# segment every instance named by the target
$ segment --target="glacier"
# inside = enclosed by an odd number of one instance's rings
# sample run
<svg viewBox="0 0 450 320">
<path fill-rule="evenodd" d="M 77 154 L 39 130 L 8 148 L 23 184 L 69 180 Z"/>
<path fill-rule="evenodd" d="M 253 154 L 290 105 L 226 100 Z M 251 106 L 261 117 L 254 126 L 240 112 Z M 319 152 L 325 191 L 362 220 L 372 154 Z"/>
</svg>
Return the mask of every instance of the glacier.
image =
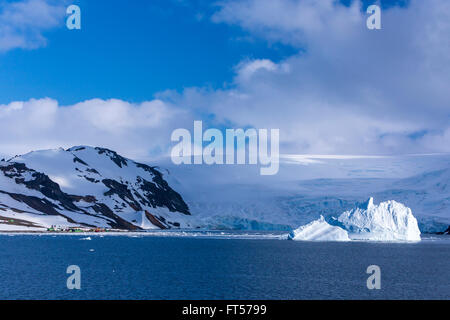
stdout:
<svg viewBox="0 0 450 320">
<path fill-rule="evenodd" d="M 422 233 L 444 233 L 450 229 L 450 155 L 379 157 L 321 157 L 301 163 L 281 160 L 279 174 L 275 176 L 260 176 L 256 166 L 176 166 L 168 159 L 152 160 L 152 166 L 146 165 L 148 159 L 140 159 L 141 163 L 125 158 L 113 151 L 103 148 L 83 146 L 35 151 L 0 162 L 0 230 L 41 230 L 52 225 L 71 227 L 88 226 L 134 230 L 143 230 L 167 228 L 222 230 L 264 230 L 289 231 L 323 217 L 330 225 L 337 222 L 333 218 L 357 207 L 362 200 L 373 197 L 379 201 L 396 200 L 411 209 Z"/>
<path fill-rule="evenodd" d="M 161 160 L 159 165 L 169 169 L 172 174 L 166 178 L 182 195 L 201 228 L 229 230 L 291 230 L 317 219 L 322 215 L 328 220 L 356 207 L 360 203 L 372 196 L 379 201 L 395 200 L 410 208 L 418 222 L 421 233 L 441 233 L 448 229 L 450 224 L 450 154 L 438 155 L 410 155 L 400 156 L 341 158 L 310 156 L 314 161 L 302 163 L 287 162 L 281 159 L 280 170 L 277 176 L 267 177 L 259 176 L 257 170 L 251 166 L 174 166 L 168 161 Z"/>
<path fill-rule="evenodd" d="M 342 228 L 348 232 L 349 236 L 352 240 L 398 241 L 421 241 L 420 232 L 416 218 L 412 214 L 411 209 L 393 200 L 382 202 L 378 205 L 373 204 L 373 196 L 368 201 L 353 209 L 343 213 L 337 218 L 331 218 L 332 224 Z"/>
<path fill-rule="evenodd" d="M 300 227 L 294 230 L 288 235 L 288 239 L 292 240 L 303 241 L 350 241 L 347 231 L 337 226 L 333 226 L 326 222 L 322 215 L 318 220 L 313 221 L 306 225 Z"/>
</svg>

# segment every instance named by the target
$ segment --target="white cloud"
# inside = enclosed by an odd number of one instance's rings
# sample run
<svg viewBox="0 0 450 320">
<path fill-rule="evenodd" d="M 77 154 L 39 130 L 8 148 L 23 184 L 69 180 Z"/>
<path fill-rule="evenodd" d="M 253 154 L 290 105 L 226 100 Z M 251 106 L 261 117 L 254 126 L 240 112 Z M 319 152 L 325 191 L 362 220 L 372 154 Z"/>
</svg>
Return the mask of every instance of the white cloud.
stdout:
<svg viewBox="0 0 450 320">
<path fill-rule="evenodd" d="M 445 0 L 413 1 L 405 8 L 391 8 L 382 12 L 382 30 L 371 31 L 366 28 L 366 16 L 357 0 L 348 8 L 333 0 L 311 1 L 278 0 L 243 0 L 239 1 L 225 1 L 212 19 L 217 22 L 239 25 L 253 36 L 263 37 L 270 41 L 281 41 L 298 49 L 298 53 L 278 62 L 267 59 L 246 60 L 236 66 L 233 86 L 217 90 L 202 88 L 189 88 L 180 93 L 162 92 L 157 100 L 134 104 L 125 101 L 93 99 L 70 106 L 60 106 L 56 100 L 45 99 L 11 103 L 0 107 L 0 134 L 3 138 L 1 149 L 3 153 L 11 155 L 35 149 L 85 144 L 109 147 L 130 157 L 141 158 L 169 153 L 170 135 L 175 128 L 192 128 L 194 118 L 202 120 L 212 126 L 271 128 L 280 128 L 280 151 L 284 154 L 362 154 L 371 155 L 450 152 L 450 54 L 450 2 Z"/>
<path fill-rule="evenodd" d="M 43 33 L 51 29 L 64 24 L 65 9 L 62 4 L 66 1 L 44 0 L 24 0 L 22 1 L 8 1 L 0 5 L 0 52 L 3 52 L 18 48 L 27 49 L 32 49 L 45 46 L 47 41 Z"/>
<path fill-rule="evenodd" d="M 280 62 L 272 62 L 265 59 L 247 63 L 251 76 L 247 76 L 245 67 L 238 69 L 235 88 L 209 93 L 193 89 L 184 94 L 188 105 L 201 107 L 216 115 L 217 119 L 243 125 L 280 128 L 281 138 L 286 149 L 294 153 L 358 153 L 373 154 L 448 151 L 448 143 L 446 139 L 450 124 L 450 89 L 450 4 L 447 0 L 411 1 L 406 8 L 393 7 L 382 11 L 382 30 L 367 30 L 366 25 L 366 15 L 360 1 L 355 1 L 348 7 L 333 0 L 314 1 L 310 0 L 242 0 L 244 1 L 221 1 L 220 8 L 212 18 L 214 22 L 238 25 L 254 36 L 258 36 L 272 42 L 279 41 L 298 49 L 298 53 Z M 281 65 L 290 72 L 273 72 Z M 264 72 L 251 72 L 260 69 L 252 66 L 263 66 Z"/>
<path fill-rule="evenodd" d="M 104 146 L 134 158 L 143 159 L 151 155 L 160 156 L 168 153 L 171 133 L 173 129 L 194 123 L 191 115 L 180 109 L 158 100 L 149 101 L 138 104 L 133 104 L 119 100 L 109 100 L 93 99 L 69 106 L 60 106 L 56 100 L 48 99 L 34 99 L 24 102 L 14 102 L 7 105 L 0 105 L 0 134 L 2 138 L 1 149 L 2 156 L 11 156 L 28 152 L 32 150 L 62 147 L 66 148 L 76 145 Z"/>
<path fill-rule="evenodd" d="M 259 60 L 255 60 L 247 62 L 244 62 L 238 65 L 237 70 L 238 76 L 242 78 L 242 80 L 247 81 L 251 78 L 252 75 L 260 70 L 270 71 L 274 71 L 277 69 L 277 65 L 271 61 L 267 59 L 261 59 Z"/>
</svg>

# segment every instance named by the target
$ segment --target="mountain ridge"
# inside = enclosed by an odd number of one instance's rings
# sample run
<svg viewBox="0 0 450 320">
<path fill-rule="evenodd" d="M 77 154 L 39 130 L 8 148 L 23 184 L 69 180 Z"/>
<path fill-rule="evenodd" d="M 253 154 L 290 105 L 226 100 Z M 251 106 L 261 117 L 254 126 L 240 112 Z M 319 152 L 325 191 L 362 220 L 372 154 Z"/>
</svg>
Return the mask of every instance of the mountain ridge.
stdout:
<svg viewBox="0 0 450 320">
<path fill-rule="evenodd" d="M 188 221 L 183 217 L 191 215 L 189 208 L 179 193 L 172 189 L 157 168 L 122 157 L 116 152 L 105 148 L 84 146 L 76 146 L 65 150 L 61 148 L 47 150 L 35 151 L 0 162 L 0 217 L 9 211 L 9 219 L 26 220 L 34 213 L 33 221 L 42 215 L 63 217 L 67 222 L 67 226 L 82 226 L 132 230 L 152 229 L 156 228 L 165 229 L 188 226 Z M 48 223 L 41 221 L 42 228 L 48 227 Z M 53 222 L 61 224 L 61 220 Z"/>
</svg>

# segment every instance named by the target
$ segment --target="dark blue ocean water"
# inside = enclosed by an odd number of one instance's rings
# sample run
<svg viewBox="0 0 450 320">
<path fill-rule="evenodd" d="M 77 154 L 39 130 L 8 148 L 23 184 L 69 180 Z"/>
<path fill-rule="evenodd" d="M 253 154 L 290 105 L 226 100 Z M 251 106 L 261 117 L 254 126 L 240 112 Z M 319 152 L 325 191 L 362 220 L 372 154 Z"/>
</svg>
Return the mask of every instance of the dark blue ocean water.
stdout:
<svg viewBox="0 0 450 320">
<path fill-rule="evenodd" d="M 414 244 L 358 243 L 311 243 L 272 239 L 231 239 L 176 237 L 91 236 L 92 241 L 79 240 L 87 236 L 49 235 L 0 235 L 0 299 L 450 299 L 450 241 L 448 237 Z M 381 267 L 381 290 L 368 290 L 366 286 L 366 267 L 376 264 Z M 68 290 L 66 286 L 66 268 L 70 265 L 78 265 L 81 269 L 81 290 Z"/>
</svg>

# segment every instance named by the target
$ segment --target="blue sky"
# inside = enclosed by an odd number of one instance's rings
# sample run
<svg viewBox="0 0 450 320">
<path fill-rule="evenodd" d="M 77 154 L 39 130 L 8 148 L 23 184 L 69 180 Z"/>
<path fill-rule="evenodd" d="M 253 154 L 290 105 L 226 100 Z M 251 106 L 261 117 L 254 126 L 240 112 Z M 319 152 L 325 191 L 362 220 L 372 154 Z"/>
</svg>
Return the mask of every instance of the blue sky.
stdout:
<svg viewBox="0 0 450 320">
<path fill-rule="evenodd" d="M 234 74 L 233 67 L 243 60 L 263 58 L 278 62 L 296 52 L 291 46 L 252 36 L 239 27 L 212 22 L 210 17 L 218 8 L 217 2 L 204 0 L 154 0 L 150 1 L 134 0 L 102 0 L 88 1 L 78 0 L 67 2 L 79 5 L 82 10 L 82 31 L 69 30 L 64 27 L 65 19 L 61 17 L 58 27 L 43 33 L 48 40 L 46 46 L 33 50 L 16 49 L 0 55 L 0 63 L 2 70 L 0 74 L 0 103 L 33 98 L 53 97 L 63 105 L 93 98 L 115 98 L 135 102 L 149 100 L 155 93 L 169 89 L 179 91 L 187 87 L 209 87 L 214 89 L 226 86 L 231 82 Z M 385 7 L 406 5 L 407 1 L 390 0 L 380 3 Z M 365 0 L 362 7 L 366 7 L 374 1 Z M 342 1 L 348 6 L 352 1 Z"/>
<path fill-rule="evenodd" d="M 272 43 L 250 36 L 240 28 L 211 22 L 210 16 L 217 7 L 210 1 L 188 1 L 96 0 L 70 2 L 80 6 L 82 14 L 82 30 L 68 30 L 64 25 L 66 19 L 60 19 L 60 25 L 51 30 L 44 32 L 47 42 L 46 46 L 32 50 L 16 49 L 0 54 L 1 78 L 0 103 L 9 103 L 10 101 L 49 97 L 56 98 L 62 105 L 71 104 L 91 98 L 114 98 L 137 102 L 151 99 L 155 93 L 170 89 L 179 91 L 186 87 L 203 86 L 214 88 L 226 86 L 232 80 L 234 66 L 244 59 L 267 58 L 277 61 L 291 54 L 293 49 L 282 44 Z"/>
<path fill-rule="evenodd" d="M 0 154 L 12 155 L 42 148 L 69 147 L 82 144 L 108 147 L 136 159 L 163 156 L 170 153 L 170 134 L 177 128 L 192 129 L 194 120 L 204 120 L 205 127 L 226 128 L 259 128 L 280 130 L 280 152 L 286 154 L 350 154 L 379 155 L 450 152 L 450 2 L 446 0 L 381 1 L 382 30 L 367 30 L 365 7 L 378 1 L 342 0 L 223 0 L 219 2 L 196 0 L 110 0 L 7 0 L 0 3 L 0 136 L 9 137 L 1 143 Z M 65 26 L 67 5 L 75 3 L 81 7 L 82 30 L 68 30 Z"/>
</svg>

